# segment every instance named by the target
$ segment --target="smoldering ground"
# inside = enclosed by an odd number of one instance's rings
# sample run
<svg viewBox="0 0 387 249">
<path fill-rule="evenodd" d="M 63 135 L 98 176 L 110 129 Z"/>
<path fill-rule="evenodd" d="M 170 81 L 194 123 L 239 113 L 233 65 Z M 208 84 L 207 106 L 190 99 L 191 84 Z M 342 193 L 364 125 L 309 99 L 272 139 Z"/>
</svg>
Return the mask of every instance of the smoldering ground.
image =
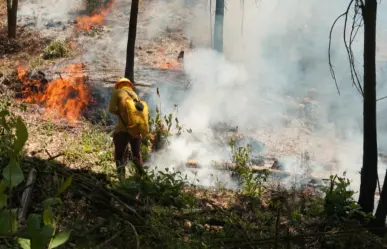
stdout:
<svg viewBox="0 0 387 249">
<path fill-rule="evenodd" d="M 238 1 L 228 1 L 225 13 L 224 36 L 224 57 L 208 49 L 196 49 L 185 59 L 185 71 L 189 75 L 192 86 L 179 105 L 179 119 L 195 132 L 205 134 L 205 141 L 211 137 L 209 127 L 211 123 L 226 122 L 239 126 L 239 130 L 264 142 L 268 151 L 284 160 L 286 169 L 290 171 L 300 172 L 300 166 L 294 158 L 306 150 L 318 164 L 332 166 L 311 168 L 320 175 L 341 174 L 345 171 L 347 176 L 353 180 L 352 187 L 358 190 L 362 160 L 362 98 L 353 86 L 350 75 L 348 58 L 343 42 L 343 20 L 337 24 L 332 36 L 331 56 L 338 81 L 339 95 L 329 70 L 328 57 L 329 31 L 333 22 L 346 8 L 347 2 L 327 1 L 323 3 L 316 1 L 259 1 L 259 3 L 244 1 L 243 9 Z M 184 161 L 190 157 L 190 153 L 182 153 L 182 151 L 193 151 L 199 146 L 201 152 L 197 159 L 219 158 L 228 159 L 225 149 L 209 147 L 209 143 L 204 142 L 201 146 L 182 142 L 183 138 L 173 141 L 168 154 L 160 154 L 154 164 L 162 165 L 171 163 L 168 159 Z M 378 98 L 387 93 L 385 82 L 386 59 L 383 55 L 382 40 L 386 33 L 385 18 L 381 17 L 378 21 Z M 387 106 L 387 102 L 378 101 L 378 118 L 379 146 L 381 151 L 386 150 L 386 121 L 383 117 Z M 312 110 L 315 126 L 311 129 L 305 128 L 305 124 L 300 115 L 300 102 L 307 97 L 315 101 Z M 188 35 L 194 38 L 210 33 L 208 15 L 189 25 Z M 361 78 L 362 62 L 362 30 L 352 46 L 357 60 L 355 62 Z M 379 177 L 382 182 L 386 166 L 380 161 L 379 168 Z M 379 7 L 379 17 L 387 10 L 387 5 L 382 3 Z M 166 98 L 161 101 L 165 109 L 173 104 Z M 208 9 L 196 9 L 199 16 L 204 17 Z M 189 33 L 197 30 L 194 25 L 202 27 L 201 33 Z"/>
</svg>

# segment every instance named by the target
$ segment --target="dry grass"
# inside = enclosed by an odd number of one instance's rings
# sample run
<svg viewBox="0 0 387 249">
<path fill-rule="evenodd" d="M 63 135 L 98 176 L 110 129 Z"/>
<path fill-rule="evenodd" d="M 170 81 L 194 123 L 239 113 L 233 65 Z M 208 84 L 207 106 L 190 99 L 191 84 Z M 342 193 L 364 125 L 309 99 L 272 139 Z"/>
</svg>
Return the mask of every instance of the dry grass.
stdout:
<svg viewBox="0 0 387 249">
<path fill-rule="evenodd" d="M 8 39 L 7 34 L 7 28 L 3 27 L 0 31 L 0 70 L 14 69 L 19 62 L 28 62 L 34 57 L 40 54 L 45 47 L 49 44 L 50 40 L 41 36 L 39 33 L 39 31 L 18 27 L 17 32 L 17 39 L 13 40 Z"/>
<path fill-rule="evenodd" d="M 0 56 L 5 57 L 3 56 L 13 54 L 23 52 L 27 53 L 31 55 L 41 52 L 44 47 L 49 43 L 48 39 L 41 36 L 38 31 L 21 27 L 17 27 L 17 38 L 14 40 L 10 40 L 7 36 L 7 28 L 3 27 L 0 31 Z"/>
</svg>

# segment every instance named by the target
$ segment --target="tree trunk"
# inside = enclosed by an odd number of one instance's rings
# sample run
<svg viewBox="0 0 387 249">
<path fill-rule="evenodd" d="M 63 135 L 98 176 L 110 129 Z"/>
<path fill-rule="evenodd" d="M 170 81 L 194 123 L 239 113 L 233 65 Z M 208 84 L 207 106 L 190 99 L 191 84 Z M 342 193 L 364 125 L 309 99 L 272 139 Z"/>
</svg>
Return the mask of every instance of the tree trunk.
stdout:
<svg viewBox="0 0 387 249">
<path fill-rule="evenodd" d="M 223 52 L 223 32 L 224 12 L 224 0 L 216 0 L 215 20 L 214 35 L 214 48 L 219 52 Z"/>
<path fill-rule="evenodd" d="M 363 163 L 361 173 L 361 180 L 359 200 L 358 202 L 364 212 L 368 213 L 372 213 L 374 209 L 374 202 L 377 183 L 377 172 L 378 160 L 377 137 L 376 108 L 376 63 L 375 59 L 376 41 L 376 26 L 377 4 L 377 0 L 365 0 L 365 5 L 363 9 L 364 31 L 364 85 L 363 114 L 363 127 L 364 131 L 363 144 Z"/>
<path fill-rule="evenodd" d="M 8 30 L 8 38 L 16 38 L 17 19 L 18 0 L 7 0 L 7 12 Z"/>
<path fill-rule="evenodd" d="M 132 81 L 134 83 L 134 70 L 135 48 L 136 37 L 137 27 L 137 21 L 139 5 L 139 0 L 132 0 L 129 24 L 128 40 L 127 45 L 126 65 L 125 70 L 125 77 Z"/>
<path fill-rule="evenodd" d="M 375 218 L 375 225 L 378 227 L 384 227 L 386 223 L 387 211 L 387 171 L 386 173 L 383 186 L 382 191 L 380 194 L 380 198 L 378 206 L 376 211 Z"/>
</svg>

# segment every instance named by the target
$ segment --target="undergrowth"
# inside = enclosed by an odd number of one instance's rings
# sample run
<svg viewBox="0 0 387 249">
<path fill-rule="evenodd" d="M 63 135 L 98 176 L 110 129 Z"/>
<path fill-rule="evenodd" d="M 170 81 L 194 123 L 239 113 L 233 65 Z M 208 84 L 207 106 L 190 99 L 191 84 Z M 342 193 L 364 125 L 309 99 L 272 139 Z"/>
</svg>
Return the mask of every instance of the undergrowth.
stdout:
<svg viewBox="0 0 387 249">
<path fill-rule="evenodd" d="M 71 230 L 61 231 L 57 229 L 57 218 L 55 215 L 55 208 L 62 203 L 60 196 L 71 184 L 71 177 L 61 180 L 60 186 L 55 195 L 51 197 L 46 198 L 42 203 L 43 208 L 42 213 L 33 213 L 27 214 L 28 204 L 28 192 L 22 190 L 29 187 L 21 188 L 21 184 L 25 181 L 25 177 L 21 167 L 21 161 L 23 153 L 23 148 L 28 138 L 28 133 L 27 128 L 22 118 L 13 114 L 8 110 L 9 102 L 1 106 L 0 113 L 0 132 L 1 136 L 0 153 L 2 158 L 0 167 L 2 171 L 0 185 L 0 236 L 1 236 L 6 248 L 40 249 L 49 248 L 55 248 L 65 243 L 70 236 Z M 20 200 L 15 201 L 14 196 L 20 196 L 20 192 L 24 194 Z M 33 177 L 29 178 L 29 184 L 33 184 Z M 29 175 L 33 175 L 34 169 L 31 169 Z"/>
<path fill-rule="evenodd" d="M 89 126 L 75 136 L 66 135 L 70 145 L 64 148 L 64 163 L 83 165 L 82 170 L 72 169 L 56 161 L 26 163 L 23 147 L 29 136 L 23 119 L 9 111 L 11 103 L 2 101 L 0 115 L 1 134 L 0 151 L 2 156 L 0 194 L 0 243 L 5 248 L 54 248 L 58 245 L 66 243 L 66 248 L 335 248 L 383 248 L 381 239 L 373 237 L 360 226 L 355 218 L 359 215 L 369 218 L 360 212 L 349 187 L 350 183 L 346 177 L 331 176 L 330 184 L 322 196 L 310 188 L 297 189 L 271 188 L 267 183 L 269 172 L 254 173 L 250 168 L 251 150 L 250 145 L 237 147 L 235 140 L 230 140 L 231 158 L 234 173 L 239 177 L 241 185 L 240 191 L 233 191 L 222 188 L 213 190 L 200 188 L 191 183 L 183 173 L 167 168 L 151 169 L 143 176 L 137 175 L 133 169 L 130 175 L 122 182 L 115 181 L 115 175 L 111 134 L 105 125 Z M 143 140 L 143 156 L 149 156 L 153 151 L 165 148 L 171 136 L 180 136 L 183 129 L 173 114 L 163 115 L 158 110 L 154 119 L 150 119 L 150 135 Z M 26 188 L 27 176 L 33 167 L 39 171 L 34 198 L 25 223 L 18 221 L 16 208 L 21 205 L 20 197 Z M 51 135 L 55 133 L 55 125 L 47 122 L 42 129 Z M 357 229 L 356 234 L 349 229 Z"/>
</svg>

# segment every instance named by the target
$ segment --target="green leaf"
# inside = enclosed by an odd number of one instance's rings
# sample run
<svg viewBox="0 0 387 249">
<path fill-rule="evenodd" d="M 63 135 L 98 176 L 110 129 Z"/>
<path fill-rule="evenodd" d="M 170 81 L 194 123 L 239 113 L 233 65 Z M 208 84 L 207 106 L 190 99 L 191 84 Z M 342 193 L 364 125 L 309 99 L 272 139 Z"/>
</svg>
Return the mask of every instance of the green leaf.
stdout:
<svg viewBox="0 0 387 249">
<path fill-rule="evenodd" d="M 49 207 L 44 208 L 43 215 L 43 220 L 45 225 L 53 225 L 54 223 L 54 217 L 53 212 L 51 206 L 47 206 Z"/>
<path fill-rule="evenodd" d="M 16 139 L 14 143 L 14 153 L 17 154 L 22 151 L 23 148 L 25 144 L 28 139 L 28 131 L 26 126 L 21 117 L 19 117 L 17 118 L 16 127 Z"/>
<path fill-rule="evenodd" d="M 63 193 L 71 184 L 72 180 L 72 176 L 69 176 L 63 183 L 58 190 L 56 194 L 56 197 L 60 197 L 58 196 Z"/>
<path fill-rule="evenodd" d="M 4 235 L 9 233 L 10 223 L 10 214 L 5 211 L 4 211 L 0 213 L 0 235 Z"/>
<path fill-rule="evenodd" d="M 3 179 L 0 183 L 0 193 L 3 193 L 6 188 L 6 185 Z"/>
<path fill-rule="evenodd" d="M 46 209 L 46 207 L 50 207 L 55 205 L 58 204 L 62 204 L 62 202 L 60 198 L 48 198 L 44 200 L 43 203 L 43 205 Z"/>
<path fill-rule="evenodd" d="M 51 239 L 54 232 L 54 228 L 50 226 L 43 226 L 33 238 L 32 236 L 31 243 L 31 249 L 45 249 L 49 243 Z"/>
<path fill-rule="evenodd" d="M 3 210 L 0 214 L 0 234 L 6 234 L 13 233 L 17 231 L 17 224 L 16 213 L 16 209 L 11 209 L 13 210 Z"/>
<path fill-rule="evenodd" d="M 11 216 L 11 225 L 12 233 L 16 233 L 18 228 L 17 218 L 16 211 L 17 211 L 16 209 L 12 209 Z"/>
<path fill-rule="evenodd" d="M 67 242 L 71 234 L 71 231 L 65 231 L 55 234 L 54 238 L 52 239 L 50 244 L 49 249 L 58 247 L 59 246 Z"/>
<path fill-rule="evenodd" d="M 0 209 L 4 208 L 6 206 L 8 197 L 6 194 L 2 193 L 0 193 Z"/>
<path fill-rule="evenodd" d="M 33 249 L 45 249 L 46 245 L 44 242 L 44 241 L 41 240 L 39 236 L 41 235 L 36 236 L 38 237 L 33 237 L 30 241 L 30 248 Z"/>
<path fill-rule="evenodd" d="M 44 226 L 41 230 L 40 234 L 40 238 L 41 238 L 45 245 L 49 245 L 48 244 L 52 237 L 54 233 L 54 228 L 52 226 L 48 225 L 46 226 Z"/>
<path fill-rule="evenodd" d="M 21 248 L 24 249 L 31 249 L 31 243 L 29 239 L 19 238 L 18 237 L 18 242 Z"/>
<path fill-rule="evenodd" d="M 18 163 L 14 157 L 11 157 L 9 164 L 3 169 L 3 175 L 6 185 L 10 187 L 11 188 L 18 186 L 20 183 L 24 181 L 24 175 Z"/>
<path fill-rule="evenodd" d="M 41 215 L 35 214 L 31 214 L 28 216 L 27 225 L 27 230 L 28 234 L 32 237 L 37 237 L 39 233 L 41 226 Z"/>
<path fill-rule="evenodd" d="M 8 195 L 4 194 L 4 190 L 6 189 L 6 185 L 5 180 L 1 180 L 3 181 L 0 181 L 0 209 L 6 206 L 8 197 Z"/>
</svg>

